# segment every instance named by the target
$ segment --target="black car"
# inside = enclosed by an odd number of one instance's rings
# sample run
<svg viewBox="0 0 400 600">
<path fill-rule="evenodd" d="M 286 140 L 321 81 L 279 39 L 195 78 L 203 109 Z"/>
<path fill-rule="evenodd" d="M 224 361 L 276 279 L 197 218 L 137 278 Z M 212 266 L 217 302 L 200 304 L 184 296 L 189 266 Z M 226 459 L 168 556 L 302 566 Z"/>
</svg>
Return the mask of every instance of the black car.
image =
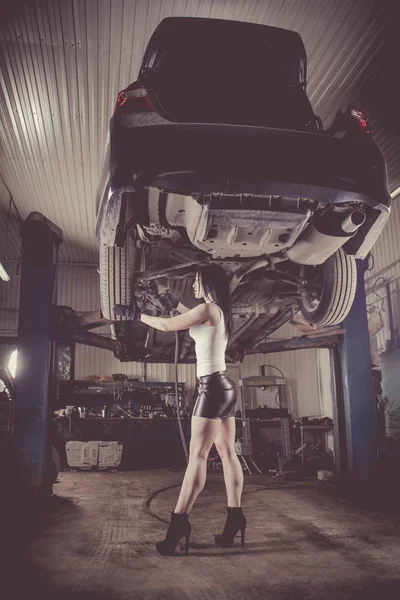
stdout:
<svg viewBox="0 0 400 600">
<path fill-rule="evenodd" d="M 138 80 L 119 93 L 110 126 L 110 137 L 98 198 L 97 238 L 100 248 L 101 299 L 103 316 L 114 320 L 113 305 L 132 303 L 135 293 L 144 310 L 152 310 L 153 283 L 162 280 L 185 305 L 194 306 L 191 290 L 194 271 L 199 263 L 219 262 L 230 276 L 237 332 L 228 349 L 232 356 L 255 344 L 300 311 L 307 323 L 332 326 L 341 322 L 350 311 L 356 288 L 356 259 L 366 258 L 391 213 L 385 159 L 373 139 L 367 118 L 353 105 L 338 113 L 333 124 L 327 130 L 313 111 L 306 93 L 307 63 L 304 46 L 299 33 L 263 25 L 213 19 L 174 17 L 164 19 L 153 33 L 143 57 Z M 118 322 L 115 327 L 115 335 L 131 339 L 130 360 L 158 360 L 157 339 L 145 348 L 147 328 L 137 323 Z M 158 353 L 165 361 L 172 351 L 165 338 Z M 193 356 L 189 337 L 186 354 L 182 359 Z"/>
</svg>

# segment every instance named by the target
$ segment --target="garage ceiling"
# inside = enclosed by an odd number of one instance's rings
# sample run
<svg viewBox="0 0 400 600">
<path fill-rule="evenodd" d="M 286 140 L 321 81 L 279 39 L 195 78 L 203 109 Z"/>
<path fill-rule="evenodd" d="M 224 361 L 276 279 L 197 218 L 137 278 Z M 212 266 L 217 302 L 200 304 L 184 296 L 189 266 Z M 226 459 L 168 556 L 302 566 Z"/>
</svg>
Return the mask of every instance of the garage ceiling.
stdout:
<svg viewBox="0 0 400 600">
<path fill-rule="evenodd" d="M 33 210 L 40 211 L 63 229 L 65 236 L 60 258 L 65 262 L 97 262 L 97 253 L 94 234 L 96 215 L 96 188 L 105 145 L 109 119 L 119 90 L 135 80 L 146 43 L 158 23 L 166 16 L 193 16 L 232 19 L 266 24 L 298 31 L 302 36 L 308 56 L 308 93 L 314 110 L 328 127 L 339 107 L 345 108 L 352 99 L 369 115 L 376 140 L 386 156 L 391 191 L 400 185 L 398 96 L 395 92 L 397 56 L 393 52 L 395 45 L 390 35 L 391 3 L 359 0 L 54 0 L 13 1 L 10 7 L 1 9 L 0 50 L 0 173 L 2 180 L 0 187 L 3 214 L 1 235 L 7 221 L 10 191 L 13 200 L 12 215 L 18 212 L 23 220 Z M 17 247 L 10 236 L 9 257 Z"/>
</svg>

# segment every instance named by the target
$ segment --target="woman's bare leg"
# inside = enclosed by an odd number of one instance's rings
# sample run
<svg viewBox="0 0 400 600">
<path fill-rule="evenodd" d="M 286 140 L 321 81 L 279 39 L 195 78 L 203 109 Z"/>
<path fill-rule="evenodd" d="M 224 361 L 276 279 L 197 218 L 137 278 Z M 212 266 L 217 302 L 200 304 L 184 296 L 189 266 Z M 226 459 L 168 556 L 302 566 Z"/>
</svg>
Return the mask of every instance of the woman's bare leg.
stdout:
<svg viewBox="0 0 400 600">
<path fill-rule="evenodd" d="M 207 463 L 208 456 L 213 443 L 220 429 L 221 420 L 192 416 L 191 427 L 190 454 L 189 461 L 184 477 L 179 496 L 174 512 L 177 513 L 189 513 L 198 495 L 203 489 L 206 481 Z"/>
<path fill-rule="evenodd" d="M 236 428 L 234 416 L 221 420 L 220 430 L 215 440 L 215 444 L 222 461 L 227 497 L 227 507 L 240 507 L 244 479 L 243 470 L 235 450 L 235 436 Z"/>
</svg>

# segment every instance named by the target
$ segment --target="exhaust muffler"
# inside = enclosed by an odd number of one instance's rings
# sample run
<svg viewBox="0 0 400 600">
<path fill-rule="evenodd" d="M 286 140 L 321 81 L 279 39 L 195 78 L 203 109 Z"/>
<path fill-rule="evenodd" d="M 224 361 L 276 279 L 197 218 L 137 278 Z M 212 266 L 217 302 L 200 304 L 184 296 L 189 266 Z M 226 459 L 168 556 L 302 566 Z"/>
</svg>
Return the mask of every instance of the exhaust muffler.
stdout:
<svg viewBox="0 0 400 600">
<path fill-rule="evenodd" d="M 326 218 L 329 213 L 325 213 L 325 219 L 321 218 L 310 225 L 287 251 L 287 257 L 295 263 L 306 265 L 317 265 L 322 264 L 340 248 L 355 234 L 365 221 L 366 217 L 362 211 L 356 210 L 346 216 L 342 222 L 338 223 L 336 219 L 332 220 L 332 213 Z"/>
</svg>

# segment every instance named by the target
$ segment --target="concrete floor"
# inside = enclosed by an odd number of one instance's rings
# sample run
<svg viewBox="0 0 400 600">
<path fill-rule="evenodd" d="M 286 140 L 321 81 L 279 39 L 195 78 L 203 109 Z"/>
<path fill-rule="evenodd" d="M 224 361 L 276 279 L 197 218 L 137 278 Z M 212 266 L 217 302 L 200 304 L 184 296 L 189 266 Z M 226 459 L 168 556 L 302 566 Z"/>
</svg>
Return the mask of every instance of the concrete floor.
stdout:
<svg viewBox="0 0 400 600">
<path fill-rule="evenodd" d="M 191 512 L 192 536 L 189 556 L 162 557 L 156 553 L 154 543 L 164 537 L 169 516 L 175 502 L 183 474 L 163 470 L 107 473 L 62 472 L 49 508 L 38 517 L 29 536 L 22 535 L 23 519 L 21 514 L 19 531 L 13 526 L 13 544 L 9 543 L 1 592 L 8 576 L 10 587 L 4 598 L 21 600 L 27 596 L 44 599 L 69 600 L 151 600 L 233 600 L 305 599 L 326 600 L 369 599 L 388 600 L 400 598 L 400 518 L 357 508 L 337 498 L 319 482 L 284 483 L 261 475 L 245 476 L 243 507 L 248 520 L 245 549 L 239 543 L 231 549 L 220 549 L 214 544 L 213 534 L 222 531 L 226 513 L 223 477 L 218 474 L 209 474 L 206 487 Z"/>
</svg>

